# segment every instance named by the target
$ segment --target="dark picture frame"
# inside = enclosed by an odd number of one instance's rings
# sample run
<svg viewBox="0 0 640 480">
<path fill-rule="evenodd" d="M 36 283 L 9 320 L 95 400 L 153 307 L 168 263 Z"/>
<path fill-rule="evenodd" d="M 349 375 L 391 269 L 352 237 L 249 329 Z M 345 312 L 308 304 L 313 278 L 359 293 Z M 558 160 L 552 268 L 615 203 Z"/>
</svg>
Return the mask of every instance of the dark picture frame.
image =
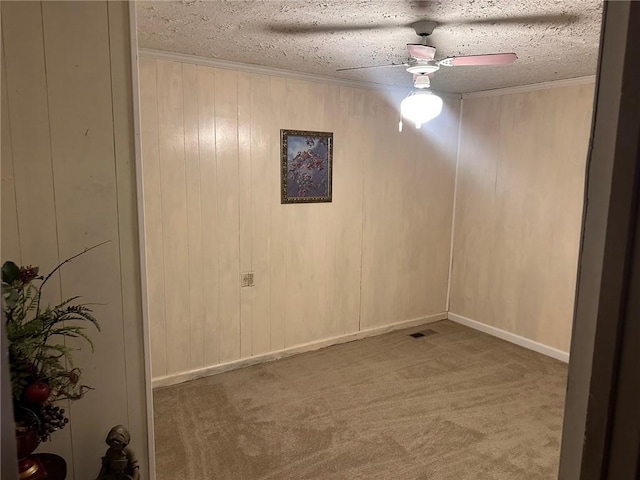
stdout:
<svg viewBox="0 0 640 480">
<path fill-rule="evenodd" d="M 332 202 L 333 140 L 333 133 L 312 131 L 281 129 L 281 204 L 298 203 L 311 203 Z"/>
</svg>

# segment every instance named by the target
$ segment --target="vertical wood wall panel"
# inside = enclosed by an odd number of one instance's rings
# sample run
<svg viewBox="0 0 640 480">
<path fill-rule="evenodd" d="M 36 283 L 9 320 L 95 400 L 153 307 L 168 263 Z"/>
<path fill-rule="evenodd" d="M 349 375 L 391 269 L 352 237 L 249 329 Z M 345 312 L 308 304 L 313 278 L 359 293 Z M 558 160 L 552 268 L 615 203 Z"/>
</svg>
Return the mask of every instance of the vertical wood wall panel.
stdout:
<svg viewBox="0 0 640 480">
<path fill-rule="evenodd" d="M 2 2 L 2 27 L 7 93 L 2 97 L 3 183 L 6 174 L 12 174 L 16 202 L 2 202 L 2 218 L 16 219 L 18 229 L 3 230 L 3 235 L 13 236 L 9 245 L 18 243 L 23 263 L 39 265 L 45 273 L 62 260 L 104 240 L 109 242 L 66 265 L 47 285 L 46 304 L 78 294 L 92 304 L 103 331 L 90 333 L 95 345 L 94 353 L 84 344 L 74 355 L 75 364 L 83 370 L 83 381 L 95 389 L 68 408 L 70 422 L 67 428 L 53 435 L 53 442 L 42 445 L 41 450 L 62 454 L 68 465 L 68 480 L 92 477 L 96 472 L 96 461 L 104 452 L 104 436 L 115 423 L 127 424 L 143 470 L 147 472 L 145 393 L 133 135 L 133 107 L 128 5 L 103 2 Z M 5 160 L 11 162 L 14 170 L 5 172 Z M 3 241 L 2 260 L 10 254 Z M 70 340 L 66 344 L 72 347 L 81 345 Z"/>
<path fill-rule="evenodd" d="M 323 263 L 325 264 L 323 277 L 324 289 L 324 316 L 323 323 L 325 327 L 325 336 L 332 337 L 339 335 L 339 319 L 345 315 L 339 307 L 342 293 L 339 289 L 345 285 L 341 281 L 345 270 L 337 261 L 342 250 L 338 238 L 344 227 L 339 216 L 347 213 L 334 208 L 329 208 L 324 211 L 323 223 L 328 226 L 325 230 L 325 242 Z M 327 84 L 322 95 L 322 120 L 321 131 L 328 131 L 343 132 L 344 128 L 343 119 L 337 116 L 339 108 L 338 100 L 340 86 Z M 341 179 L 343 174 L 340 168 L 337 174 L 334 168 L 333 173 L 333 191 L 336 192 L 336 180 Z M 338 201 L 334 195 L 334 201 Z M 343 204 L 341 200 L 339 204 Z"/>
<path fill-rule="evenodd" d="M 201 255 L 204 310 L 203 363 L 205 367 L 376 327 L 424 317 L 445 311 L 456 151 L 441 145 L 457 145 L 458 100 L 447 100 L 447 119 L 435 122 L 418 131 L 397 132 L 397 105 L 402 97 L 387 98 L 382 92 L 209 67 L 198 65 L 198 125 L 186 118 L 189 101 L 185 85 L 182 93 L 171 99 L 162 98 L 158 89 L 156 103 L 184 101 L 184 143 L 190 145 L 191 130 L 198 129 L 200 164 L 200 206 L 190 200 L 183 215 L 191 220 L 199 207 L 202 224 L 201 247 L 192 242 L 193 231 L 189 225 L 189 248 L 202 251 L 189 254 Z M 280 128 L 334 132 L 333 203 L 284 205 L 280 204 Z M 153 205 L 169 208 L 164 196 L 176 194 L 176 186 L 151 182 Z M 255 287 L 240 288 L 240 273 L 254 271 Z M 157 342 L 168 351 L 181 348 L 167 331 L 164 341 Z M 149 73 L 141 81 L 142 94 L 153 79 Z M 158 70 L 161 60 L 146 59 L 145 64 Z M 165 376 L 176 370 L 170 365 Z M 178 223 L 163 228 L 181 228 Z"/>
<path fill-rule="evenodd" d="M 289 347 L 329 336 L 323 333 L 326 310 L 324 288 L 326 233 L 331 227 L 321 220 L 327 210 L 332 208 L 335 204 L 325 203 L 314 204 L 284 205 L 285 221 L 289 227 L 286 236 L 282 239 L 285 246 L 285 266 L 286 274 L 285 347 Z M 304 130 L 321 130 L 323 105 L 317 91 L 320 84 L 287 79 L 285 103 L 289 116 L 284 128 Z"/>
<path fill-rule="evenodd" d="M 107 2 L 89 4 L 42 3 L 48 99 L 59 255 L 61 259 L 67 258 L 90 246 L 109 240 L 98 252 L 92 252 L 74 260 L 73 267 L 61 269 L 61 294 L 64 299 L 76 294 L 103 305 L 94 308 L 97 318 L 101 320 L 101 333 L 91 332 L 92 338 L 100 337 L 94 353 L 80 341 L 66 343 L 83 348 L 74 354 L 75 363 L 86 366 L 83 370 L 84 380 L 88 385 L 100 385 L 98 392 L 90 392 L 84 401 L 72 402 L 69 408 L 72 424 L 86 430 L 73 429 L 73 469 L 78 477 L 88 474 L 85 459 L 99 456 L 102 449 L 93 438 L 95 432 L 107 432 L 113 426 L 110 422 L 117 417 L 128 424 L 127 411 L 125 354 L 122 317 L 122 290 L 120 270 L 117 200 L 116 190 L 113 112 L 111 88 Z M 103 395 L 110 390 L 110 401 L 102 404 L 98 415 L 95 404 L 97 395 Z M 74 23 L 68 23 L 70 17 L 76 18 Z M 64 33 L 57 28 L 64 25 Z"/>
<path fill-rule="evenodd" d="M 163 237 L 162 206 L 162 196 L 155 193 L 161 191 L 159 152 L 157 89 L 157 70 L 155 61 L 142 57 L 139 62 L 140 76 L 140 84 L 145 86 L 140 92 L 142 155 L 144 159 L 143 192 L 146 236 L 148 313 L 150 320 L 151 366 L 153 376 L 165 376 L 167 372 L 167 364 L 165 302 L 164 256 Z"/>
<path fill-rule="evenodd" d="M 204 365 L 216 365 L 220 360 L 219 337 L 220 333 L 219 312 L 220 284 L 219 271 L 218 195 L 217 193 L 218 179 L 216 161 L 215 122 L 214 112 L 216 95 L 214 81 L 214 73 L 213 68 L 198 66 L 198 103 L 200 163 L 202 246 L 202 268 L 204 307 L 203 338 L 203 359 Z M 156 196 L 161 193 L 156 191 Z"/>
<path fill-rule="evenodd" d="M 292 206 L 279 204 L 281 200 L 280 183 L 280 128 L 290 129 L 290 116 L 295 107 L 287 106 L 287 80 L 280 77 L 271 77 L 270 87 L 271 109 L 270 123 L 267 132 L 270 138 L 269 158 L 265 160 L 270 164 L 267 184 L 270 194 L 268 200 L 271 206 L 271 229 L 269 233 L 271 240 L 271 310 L 270 327 L 271 351 L 277 351 L 285 348 L 286 326 L 286 301 L 287 295 L 286 284 L 287 276 L 285 266 L 287 256 L 285 241 L 289 233 L 289 226 L 286 222 L 286 209 Z"/>
<path fill-rule="evenodd" d="M 163 230 L 165 293 L 164 297 L 166 333 L 175 348 L 167 349 L 167 373 L 174 373 L 190 369 L 191 359 L 190 346 L 191 334 L 189 326 L 190 311 L 188 230 L 185 155 L 184 120 L 183 114 L 184 108 L 182 77 L 182 64 L 177 62 L 157 61 L 158 125 L 160 176 L 162 192 L 162 216 Z"/>
<path fill-rule="evenodd" d="M 251 177 L 250 181 L 252 217 L 252 233 L 251 242 L 253 267 L 257 280 L 253 288 L 252 317 L 252 350 L 254 355 L 265 353 L 271 351 L 271 242 L 271 211 L 277 203 L 273 201 L 274 170 L 273 165 L 272 145 L 278 142 L 272 138 L 273 130 L 270 126 L 272 120 L 271 95 L 265 93 L 271 90 L 270 77 L 263 75 L 251 75 L 251 116 L 250 135 Z"/>
<path fill-rule="evenodd" d="M 249 272 L 253 271 L 252 252 L 252 205 L 251 156 L 251 75 L 244 72 L 238 72 L 238 163 L 239 173 L 238 177 L 239 195 L 239 272 Z M 252 311 L 254 288 L 240 288 L 240 358 L 251 357 L 253 350 L 253 315 Z"/>
<path fill-rule="evenodd" d="M 198 127 L 199 118 L 198 113 L 198 86 L 197 65 L 185 64 L 182 66 L 183 80 L 184 119 L 185 173 L 186 177 L 188 254 L 189 296 L 190 368 L 201 368 L 204 364 L 203 342 L 202 340 L 204 315 L 202 253 L 202 227 L 199 142 Z"/>
<path fill-rule="evenodd" d="M 331 87 L 333 91 L 331 109 L 329 115 L 336 119 L 336 131 L 341 133 L 334 145 L 334 157 L 340 160 L 334 165 L 334 201 L 342 207 L 332 210 L 332 215 L 328 223 L 334 226 L 333 236 L 328 239 L 328 259 L 332 266 L 331 273 L 327 279 L 327 300 L 329 308 L 328 317 L 335 322 L 335 336 L 359 330 L 360 314 L 361 272 L 362 249 L 363 191 L 365 163 L 374 155 L 366 134 L 366 125 L 355 117 L 352 112 L 356 89 L 348 87 Z"/>
<path fill-rule="evenodd" d="M 406 268 L 399 259 L 403 254 L 404 232 L 400 231 L 400 200 L 403 190 L 408 188 L 411 172 L 407 170 L 414 160 L 408 155 L 397 156 L 392 163 L 387 160 L 392 157 L 399 134 L 386 119 L 371 114 L 371 92 L 366 92 L 360 121 L 367 125 L 366 135 L 367 141 L 371 143 L 373 154 L 369 157 L 370 167 L 365 171 L 363 221 L 362 309 L 361 314 L 361 325 L 369 328 L 386 324 L 394 313 L 399 290 L 405 286 L 398 283 Z M 389 133 L 379 136 L 384 130 Z M 378 260 L 385 257 L 385 261 Z M 407 137 L 410 133 L 402 136 Z"/>
<path fill-rule="evenodd" d="M 16 216 L 18 231 L 3 230 L 3 261 L 10 259 L 4 247 L 6 237 L 14 235 L 14 242 L 20 242 L 21 259 L 25 264 L 38 265 L 43 272 L 49 272 L 59 263 L 56 218 L 56 211 L 51 153 L 51 144 L 45 66 L 45 48 L 42 29 L 42 6 L 38 1 L 21 4 L 5 2 L 2 7 L 3 58 L 6 70 L 7 102 L 2 104 L 3 114 L 3 168 L 6 161 L 11 161 L 13 165 L 14 186 L 16 194 L 15 213 L 9 210 L 11 204 L 2 203 L 2 218 Z M 52 439 L 49 451 L 61 455 L 71 463 L 73 473 L 73 457 L 70 429 L 65 429 Z M 56 273 L 50 280 L 42 295 L 42 304 L 57 304 L 61 301 L 60 276 Z M 11 134 L 11 157 L 5 158 L 4 138 Z"/>
<path fill-rule="evenodd" d="M 49 128 L 49 110 L 47 98 L 45 67 L 45 53 L 42 32 L 42 15 L 40 2 L 33 2 L 23 5 L 16 2 L 3 3 L 3 10 L 8 14 L 2 21 L 3 46 L 8 94 L 7 106 L 12 147 L 19 234 L 23 260 L 31 264 L 39 265 L 42 271 L 49 271 L 58 264 L 58 255 L 54 185 L 51 163 L 51 144 Z M 60 276 L 56 274 L 49 282 L 43 297 L 43 302 L 52 303 L 60 300 Z M 36 225 L 27 218 L 38 218 L 42 214 L 42 219 Z"/>
<path fill-rule="evenodd" d="M 2 178 L 1 191 L 1 204 L 3 209 L 1 220 L 1 241 L 3 260 L 9 259 L 13 259 L 14 262 L 22 264 L 18 231 L 18 221 L 16 199 L 15 178 L 14 174 L 10 124 L 8 108 L 2 108 L 1 128 L 1 158 L 2 162 L 1 167 Z M 7 84 L 4 60 L 4 54 L 2 57 L 1 83 L 2 91 L 2 105 L 8 106 Z"/>
<path fill-rule="evenodd" d="M 569 351 L 582 212 L 584 178 L 592 107 L 593 85 L 580 85 L 483 98 L 469 98 L 464 100 L 458 181 L 450 311 L 561 350 Z"/>
<path fill-rule="evenodd" d="M 222 363 L 240 358 L 240 293 L 239 268 L 239 176 L 238 153 L 239 149 L 238 138 L 238 72 L 214 68 L 214 78 L 216 94 L 215 107 L 216 127 L 215 131 L 216 151 L 216 163 L 218 179 L 218 243 L 220 286 L 219 308 L 220 334 L 219 338 L 220 358 Z"/>
</svg>

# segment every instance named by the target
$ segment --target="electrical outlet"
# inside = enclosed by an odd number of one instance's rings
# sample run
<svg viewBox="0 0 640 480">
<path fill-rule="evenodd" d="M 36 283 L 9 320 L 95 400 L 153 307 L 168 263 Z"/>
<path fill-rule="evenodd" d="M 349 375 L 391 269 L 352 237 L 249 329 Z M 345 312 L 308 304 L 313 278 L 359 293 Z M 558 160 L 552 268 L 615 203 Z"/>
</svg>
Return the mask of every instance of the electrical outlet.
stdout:
<svg viewBox="0 0 640 480">
<path fill-rule="evenodd" d="M 250 287 L 254 286 L 254 273 L 252 272 L 247 272 L 245 273 L 241 273 L 241 287 Z"/>
</svg>

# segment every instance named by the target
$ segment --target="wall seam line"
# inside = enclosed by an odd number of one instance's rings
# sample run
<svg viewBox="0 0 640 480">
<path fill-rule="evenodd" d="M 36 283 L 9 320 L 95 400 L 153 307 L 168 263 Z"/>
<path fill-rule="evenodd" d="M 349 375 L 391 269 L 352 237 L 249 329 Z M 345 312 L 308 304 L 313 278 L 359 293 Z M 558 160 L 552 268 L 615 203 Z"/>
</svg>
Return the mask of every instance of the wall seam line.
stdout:
<svg viewBox="0 0 640 480">
<path fill-rule="evenodd" d="M 189 201 L 188 187 L 187 146 L 186 112 L 185 109 L 186 105 L 185 98 L 185 87 L 184 64 L 180 62 L 180 68 L 182 92 L 182 138 L 183 148 L 184 170 L 184 181 L 185 193 L 184 197 L 186 210 L 186 231 L 187 263 L 188 269 L 187 282 L 189 290 L 189 294 L 187 297 L 187 314 L 189 329 L 188 335 L 189 345 L 189 365 L 192 366 L 192 348 L 191 339 L 193 330 L 192 326 L 191 303 L 191 267 L 190 269 L 192 255 L 190 243 Z"/>
<path fill-rule="evenodd" d="M 272 320 L 273 314 L 273 304 L 272 300 L 273 288 L 273 270 L 272 253 L 273 249 L 272 244 L 273 236 L 272 232 L 273 220 L 273 206 L 271 202 L 268 202 L 269 208 L 269 231 L 268 233 L 270 237 L 268 254 L 269 266 L 269 342 L 269 350 L 272 351 L 273 339 L 273 324 Z M 272 78 L 271 76 L 267 76 L 269 84 L 269 109 L 271 110 L 273 103 L 273 91 Z M 272 139 L 268 136 L 269 146 L 267 151 L 271 152 L 272 148 Z M 275 158 L 278 158 L 277 154 Z M 279 195 L 279 190 L 277 190 L 277 191 Z"/>
<path fill-rule="evenodd" d="M 253 89 L 252 90 L 253 79 L 253 75 L 248 75 L 249 95 L 249 100 L 248 104 L 249 110 L 249 119 L 248 123 L 249 133 L 249 143 L 248 147 L 249 151 L 249 186 L 251 187 L 253 176 L 253 141 L 253 130 L 252 126 L 253 114 L 252 102 L 251 100 Z M 253 224 L 253 189 L 254 188 L 249 188 L 249 223 L 250 239 L 251 239 L 249 251 L 251 272 L 255 274 L 253 262 L 253 241 L 254 237 Z M 254 325 L 254 308 L 255 291 L 252 286 L 249 297 L 251 309 L 250 310 L 251 314 L 250 318 L 251 322 L 250 340 L 251 350 L 251 356 L 254 355 L 253 335 Z"/>
<path fill-rule="evenodd" d="M 162 256 L 161 254 L 162 263 L 163 297 L 162 302 L 164 306 L 162 318 L 163 322 L 164 342 L 164 352 L 165 362 L 164 370 L 168 375 L 168 350 L 167 345 L 166 298 L 166 277 L 164 251 L 165 251 L 164 240 L 164 230 L 165 232 L 163 209 L 162 180 L 162 166 L 160 148 L 160 129 L 159 94 L 159 69 L 158 60 L 155 60 L 156 91 L 156 96 L 155 100 L 156 106 L 157 141 L 158 155 L 158 171 L 160 210 L 160 223 L 162 232 L 160 236 Z"/>
<path fill-rule="evenodd" d="M 215 190 L 216 193 L 215 198 L 216 224 L 216 255 L 217 259 L 216 264 L 218 277 L 216 284 L 217 293 L 216 312 L 216 316 L 217 352 L 217 356 L 216 363 L 220 363 L 221 356 L 220 345 L 220 333 L 221 329 L 220 320 L 220 237 L 219 220 L 220 214 L 219 210 L 218 171 L 218 144 L 216 113 L 217 109 L 216 94 L 216 81 L 218 74 L 217 69 L 213 68 L 212 84 L 213 90 L 213 130 L 214 160 Z"/>
<path fill-rule="evenodd" d="M 463 119 L 464 99 L 460 99 L 460 106 L 458 124 L 458 134 L 456 154 L 456 163 L 454 179 L 453 202 L 452 209 L 451 232 L 451 237 L 448 275 L 447 282 L 447 292 L 445 308 L 446 313 L 450 311 L 451 291 L 453 267 L 454 249 L 455 231 L 456 211 L 457 207 L 458 183 L 460 164 L 460 153 L 462 141 L 463 127 Z"/>
<path fill-rule="evenodd" d="M 205 343 L 204 339 L 205 319 L 204 288 L 204 277 L 205 273 L 204 268 L 203 236 L 202 205 L 202 173 L 201 165 L 202 161 L 201 154 L 201 141 L 200 108 L 200 68 L 196 64 L 196 109 L 197 131 L 198 163 L 198 181 L 199 197 L 200 235 L 200 248 L 201 260 L 200 264 L 201 280 L 199 285 L 199 289 L 201 294 L 202 302 L 201 319 L 200 317 L 201 329 L 202 354 L 200 362 L 204 367 L 204 351 Z"/>
<path fill-rule="evenodd" d="M 237 177 L 238 187 L 237 191 L 238 213 L 238 219 L 237 223 L 238 229 L 238 259 L 237 272 L 241 278 L 242 272 L 242 259 L 244 255 L 242 251 L 242 206 L 241 171 L 240 120 L 240 112 L 239 75 L 236 71 L 235 80 L 236 78 L 236 100 L 235 104 L 236 116 L 236 127 L 237 157 L 236 161 L 237 169 Z M 238 348 L 238 359 L 242 357 L 243 321 L 243 310 L 242 312 L 243 295 L 242 286 L 239 287 L 238 308 L 239 315 L 238 319 L 239 325 Z M 252 287 L 243 287 L 247 289 Z M 239 279 L 236 276 L 236 281 Z"/>
<path fill-rule="evenodd" d="M 361 183 L 361 225 L 360 232 L 361 236 L 360 241 L 360 264 L 359 287 L 359 301 L 358 324 L 358 331 L 362 331 L 362 318 L 363 300 L 362 296 L 363 284 L 363 270 L 364 252 L 365 214 L 366 210 L 365 203 L 365 179 L 366 175 L 364 171 L 363 171 Z M 354 101 L 351 94 L 349 97 L 350 102 Z M 361 165 L 363 165 L 362 161 Z"/>
</svg>

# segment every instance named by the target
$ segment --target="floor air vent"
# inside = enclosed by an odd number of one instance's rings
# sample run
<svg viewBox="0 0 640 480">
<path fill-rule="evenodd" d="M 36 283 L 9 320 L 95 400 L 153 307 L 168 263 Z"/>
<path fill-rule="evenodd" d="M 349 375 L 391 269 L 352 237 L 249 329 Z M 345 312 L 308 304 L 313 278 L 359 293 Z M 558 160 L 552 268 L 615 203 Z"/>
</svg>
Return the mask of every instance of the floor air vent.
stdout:
<svg viewBox="0 0 640 480">
<path fill-rule="evenodd" d="M 430 329 L 414 333 L 408 335 L 410 336 L 417 339 L 422 337 L 429 336 L 439 333 L 435 331 Z"/>
</svg>

